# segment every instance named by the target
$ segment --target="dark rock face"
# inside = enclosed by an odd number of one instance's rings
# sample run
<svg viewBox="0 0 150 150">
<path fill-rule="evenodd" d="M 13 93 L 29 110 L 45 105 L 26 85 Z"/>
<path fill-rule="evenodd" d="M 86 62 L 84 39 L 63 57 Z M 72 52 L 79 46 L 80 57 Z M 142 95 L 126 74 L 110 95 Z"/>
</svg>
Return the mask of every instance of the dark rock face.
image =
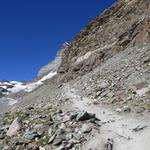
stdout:
<svg viewBox="0 0 150 150">
<path fill-rule="evenodd" d="M 87 25 L 85 29 L 83 29 L 65 49 L 62 54 L 62 62 L 58 70 L 59 75 L 58 80 L 61 81 L 67 81 L 69 80 L 85 74 L 91 71 L 105 61 L 117 53 L 126 49 L 127 48 L 138 45 L 142 45 L 144 43 L 148 43 L 150 39 L 150 1 L 146 0 L 120 0 L 110 8 L 103 13 L 103 14 L 98 16 Z"/>
</svg>

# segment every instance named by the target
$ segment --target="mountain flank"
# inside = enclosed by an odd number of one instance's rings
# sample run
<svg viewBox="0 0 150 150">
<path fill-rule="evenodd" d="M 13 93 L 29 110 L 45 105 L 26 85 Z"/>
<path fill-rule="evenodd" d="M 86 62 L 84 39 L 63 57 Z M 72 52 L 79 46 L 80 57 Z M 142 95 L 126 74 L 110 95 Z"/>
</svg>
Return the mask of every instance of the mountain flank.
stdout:
<svg viewBox="0 0 150 150">
<path fill-rule="evenodd" d="M 58 72 L 60 75 L 60 80 L 64 80 L 68 81 L 93 70 L 95 68 L 100 65 L 105 61 L 106 61 L 117 53 L 123 51 L 128 48 L 133 46 L 140 45 L 144 43 L 148 43 L 150 40 L 150 6 L 149 1 L 145 0 L 146 1 L 140 0 L 142 1 L 136 0 L 130 1 L 120 1 L 104 12 L 93 20 L 79 33 L 76 36 L 70 44 L 65 49 L 62 54 L 62 62 L 59 68 Z"/>
</svg>

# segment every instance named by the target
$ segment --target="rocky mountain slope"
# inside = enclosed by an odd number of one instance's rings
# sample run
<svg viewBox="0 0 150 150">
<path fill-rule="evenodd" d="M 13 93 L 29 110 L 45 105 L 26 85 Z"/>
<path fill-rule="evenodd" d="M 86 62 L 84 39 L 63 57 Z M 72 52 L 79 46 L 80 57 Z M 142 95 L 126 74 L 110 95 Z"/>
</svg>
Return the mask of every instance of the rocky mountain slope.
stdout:
<svg viewBox="0 0 150 150">
<path fill-rule="evenodd" d="M 142 44 L 145 42 L 150 42 L 150 2 L 147 0 L 130 0 L 126 1 L 122 0 L 117 3 L 113 5 L 110 9 L 106 10 L 103 14 L 98 16 L 87 25 L 86 28 L 81 31 L 73 40 L 70 44 L 64 51 L 62 55 L 62 62 L 59 68 L 58 72 L 60 76 L 59 80 L 69 80 L 75 78 L 80 75 L 86 74 L 87 72 L 91 71 L 98 66 L 102 64 L 102 62 L 106 61 L 117 53 L 126 49 L 133 46 Z"/>
<path fill-rule="evenodd" d="M 0 83 L 2 96 L 8 97 L 9 96 L 16 97 L 17 103 L 9 107 L 10 112 L 0 113 L 0 149 L 5 150 L 70 150 L 137 150 L 149 150 L 150 144 L 150 78 L 150 0 L 119 0 L 118 2 L 98 16 L 87 25 L 74 39 L 71 43 L 66 45 L 62 50 L 54 62 L 42 68 L 37 79 L 28 83 L 21 83 L 17 82 L 13 83 L 10 81 Z"/>
</svg>

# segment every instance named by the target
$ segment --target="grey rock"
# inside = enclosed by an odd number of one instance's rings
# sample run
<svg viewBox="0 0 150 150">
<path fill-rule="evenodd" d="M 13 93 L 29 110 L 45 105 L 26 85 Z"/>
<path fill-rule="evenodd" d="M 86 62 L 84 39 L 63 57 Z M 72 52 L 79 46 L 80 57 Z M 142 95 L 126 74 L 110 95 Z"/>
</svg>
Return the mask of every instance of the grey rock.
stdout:
<svg viewBox="0 0 150 150">
<path fill-rule="evenodd" d="M 65 130 L 66 128 L 66 127 L 65 123 L 62 123 L 59 128 L 60 129 L 61 129 Z"/>
<path fill-rule="evenodd" d="M 61 145 L 57 148 L 54 150 L 66 150 L 65 144 L 64 146 L 63 144 Z"/>
<path fill-rule="evenodd" d="M 100 127 L 101 126 L 99 121 L 102 121 L 96 118 L 90 118 L 92 119 L 88 120 L 88 123 L 91 123 L 96 125 Z"/>
<path fill-rule="evenodd" d="M 109 87 L 110 83 L 108 81 L 104 80 L 100 81 L 100 82 L 98 86 L 100 89 L 104 89 L 108 87 Z"/>
<path fill-rule="evenodd" d="M 0 129 L 0 131 L 5 131 L 9 129 L 10 125 L 6 125 L 4 126 Z"/>
<path fill-rule="evenodd" d="M 52 136 L 52 131 L 51 127 L 48 131 L 48 135 L 51 136 Z"/>
<path fill-rule="evenodd" d="M 107 90 L 101 93 L 101 97 L 103 97 L 107 96 L 110 91 L 111 90 Z"/>
<path fill-rule="evenodd" d="M 40 145 L 39 150 L 46 150 L 46 148 L 45 147 L 41 147 Z"/>
<path fill-rule="evenodd" d="M 28 110 L 33 110 L 34 108 L 35 107 L 30 107 L 32 106 L 28 107 Z"/>
<path fill-rule="evenodd" d="M 8 135 L 6 136 L 10 136 L 10 137 L 16 134 L 17 134 L 17 132 L 21 129 L 22 123 L 21 125 L 21 120 L 17 117 L 10 126 L 9 129 L 6 134 Z"/>
<path fill-rule="evenodd" d="M 67 141 L 72 139 L 73 138 L 73 134 L 71 133 L 67 133 L 69 134 L 66 134 L 65 138 Z"/>
<path fill-rule="evenodd" d="M 2 132 L 0 135 L 0 140 L 4 139 L 5 137 L 5 136 Z"/>
<path fill-rule="evenodd" d="M 65 129 L 58 129 L 57 134 L 57 135 L 61 135 L 65 133 L 66 132 Z"/>
<path fill-rule="evenodd" d="M 118 108 L 117 107 L 116 112 L 121 113 L 123 110 L 124 109 Z"/>
<path fill-rule="evenodd" d="M 5 145 L 7 146 L 4 146 L 2 150 L 9 150 L 9 146 Z"/>
<path fill-rule="evenodd" d="M 55 139 L 57 135 L 55 134 L 50 138 L 48 143 L 51 144 Z"/>
<path fill-rule="evenodd" d="M 92 118 L 96 118 L 95 115 L 95 114 L 90 113 L 86 112 L 83 112 L 79 113 L 76 119 L 78 121 L 83 121 L 88 120 Z"/>
<path fill-rule="evenodd" d="M 108 93 L 107 95 L 110 99 L 111 98 L 115 95 L 112 91 Z"/>
<path fill-rule="evenodd" d="M 83 124 L 81 130 L 83 133 L 88 133 L 92 131 L 92 127 L 91 124 Z"/>
<path fill-rule="evenodd" d="M 45 150 L 51 150 L 53 148 L 49 145 L 47 145 L 43 148 L 45 148 Z"/>
<path fill-rule="evenodd" d="M 70 120 L 73 120 L 77 118 L 78 114 L 79 113 L 74 113 L 76 114 L 72 114 L 70 117 Z"/>
<path fill-rule="evenodd" d="M 139 125 L 132 130 L 135 132 L 137 132 L 142 130 L 148 127 L 147 125 Z"/>
<path fill-rule="evenodd" d="M 56 137 L 56 138 L 53 143 L 54 146 L 58 146 L 62 144 L 62 141 L 65 140 L 61 137 Z"/>
<path fill-rule="evenodd" d="M 131 112 L 131 108 L 128 106 L 124 106 L 123 109 L 124 112 Z"/>
<path fill-rule="evenodd" d="M 150 58 L 148 57 L 144 59 L 143 64 L 148 63 L 150 63 Z"/>
<path fill-rule="evenodd" d="M 60 109 L 58 109 L 57 113 L 62 114 L 64 112 Z"/>
<path fill-rule="evenodd" d="M 65 147 L 67 149 L 72 149 L 74 145 L 74 143 L 73 142 L 69 142 Z"/>
<path fill-rule="evenodd" d="M 28 131 L 30 132 L 26 132 L 23 137 L 28 140 L 34 140 L 36 138 L 40 138 L 40 136 L 37 132 L 33 131 Z"/>
<path fill-rule="evenodd" d="M 34 126 L 34 129 L 38 130 L 36 129 L 42 129 L 44 127 L 43 124 L 38 124 Z"/>
<path fill-rule="evenodd" d="M 95 98 L 96 98 L 101 95 L 102 92 L 101 91 L 97 91 L 96 94 Z"/>
</svg>

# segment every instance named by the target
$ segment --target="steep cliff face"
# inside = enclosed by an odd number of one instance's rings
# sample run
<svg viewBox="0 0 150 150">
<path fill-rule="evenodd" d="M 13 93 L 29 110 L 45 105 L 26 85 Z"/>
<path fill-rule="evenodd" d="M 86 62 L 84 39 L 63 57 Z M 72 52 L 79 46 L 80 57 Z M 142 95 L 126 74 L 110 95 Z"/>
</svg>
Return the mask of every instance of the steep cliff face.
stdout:
<svg viewBox="0 0 150 150">
<path fill-rule="evenodd" d="M 81 31 L 65 49 L 62 54 L 62 62 L 58 70 L 59 81 L 67 81 L 75 78 L 86 73 L 91 71 L 105 61 L 117 53 L 126 49 L 127 48 L 149 42 L 150 40 L 150 0 L 130 0 L 126 1 L 124 0 L 120 0 L 110 8 L 102 13 L 104 14 L 98 16 L 87 25 L 86 28 Z"/>
</svg>

